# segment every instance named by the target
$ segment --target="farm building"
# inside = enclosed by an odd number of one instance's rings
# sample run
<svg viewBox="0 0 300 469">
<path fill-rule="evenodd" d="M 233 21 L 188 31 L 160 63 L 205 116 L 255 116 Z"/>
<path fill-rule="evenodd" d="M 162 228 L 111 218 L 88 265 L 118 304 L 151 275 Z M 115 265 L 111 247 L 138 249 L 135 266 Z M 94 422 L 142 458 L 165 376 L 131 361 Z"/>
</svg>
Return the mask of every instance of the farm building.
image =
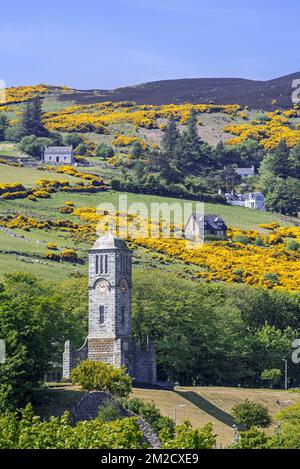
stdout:
<svg viewBox="0 0 300 469">
<path fill-rule="evenodd" d="M 72 146 L 52 146 L 50 147 L 45 147 L 44 152 L 43 158 L 43 162 L 47 164 L 64 165 L 73 165 L 74 163 L 73 148 Z"/>
</svg>

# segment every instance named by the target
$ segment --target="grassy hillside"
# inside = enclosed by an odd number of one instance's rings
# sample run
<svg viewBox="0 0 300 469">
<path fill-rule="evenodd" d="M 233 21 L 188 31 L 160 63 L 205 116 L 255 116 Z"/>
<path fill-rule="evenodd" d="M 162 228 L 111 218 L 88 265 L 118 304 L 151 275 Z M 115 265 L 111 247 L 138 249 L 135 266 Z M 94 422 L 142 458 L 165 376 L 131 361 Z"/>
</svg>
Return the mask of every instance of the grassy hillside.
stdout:
<svg viewBox="0 0 300 469">
<path fill-rule="evenodd" d="M 21 269 L 41 276 L 47 279 L 60 280 L 77 272 L 87 273 L 86 252 L 93 242 L 79 239 L 75 240 L 65 232 L 58 229 L 54 230 L 44 229 L 30 229 L 30 231 L 22 229 L 0 230 L 0 255 L 1 259 L 0 268 L 0 275 L 7 271 Z M 145 204 L 151 216 L 151 204 L 158 203 L 180 204 L 191 203 L 190 201 L 179 199 L 109 191 L 96 194 L 55 193 L 48 199 L 40 199 L 33 201 L 27 199 L 5 200 L 0 199 L 0 216 L 15 216 L 22 214 L 40 220 L 67 220 L 78 221 L 74 216 L 60 213 L 59 209 L 68 201 L 73 203 L 76 208 L 83 207 L 100 207 L 107 203 L 113 204 L 119 210 L 119 196 L 127 196 L 128 208 L 137 203 Z M 279 222 L 284 225 L 288 223 L 281 220 L 273 214 L 217 204 L 205 204 L 205 212 L 217 214 L 223 217 L 227 224 L 245 230 L 256 229 L 266 233 L 258 225 L 262 223 Z M 58 174 L 54 172 L 41 172 L 33 168 L 22 168 L 4 165 L 0 165 L 0 182 L 10 182 L 19 181 L 28 186 L 32 186 L 36 180 L 42 177 L 46 177 L 52 180 L 61 178 L 70 180 L 75 179 L 70 176 Z M 135 247 L 135 253 L 134 262 L 135 268 L 143 268 L 158 267 L 163 269 L 182 273 L 184 269 L 184 263 L 179 261 L 171 263 L 162 256 L 160 261 L 148 251 L 142 247 Z M 65 248 L 76 248 L 83 264 L 50 261 L 45 258 L 48 243 L 55 243 L 60 251 Z M 196 273 L 200 268 L 194 267 L 191 272 Z"/>
<path fill-rule="evenodd" d="M 278 401 L 282 402 L 283 407 L 300 401 L 300 395 L 279 390 L 257 389 L 225 388 L 221 387 L 180 387 L 175 392 L 158 389 L 133 388 L 132 397 L 138 397 L 146 401 L 155 403 L 163 415 L 174 418 L 174 407 L 177 406 L 176 415 L 177 424 L 182 424 L 187 418 L 196 429 L 208 423 L 213 423 L 214 432 L 218 435 L 217 440 L 218 445 L 226 446 L 232 443 L 234 433 L 232 427 L 234 420 L 230 414 L 233 406 L 248 399 L 268 407 L 270 413 L 273 417 L 279 410 Z M 66 410 L 71 411 L 83 394 L 79 388 L 70 386 L 36 392 L 34 403 L 36 412 L 43 416 L 60 415 Z M 268 431 L 273 432 L 276 421 Z"/>
</svg>

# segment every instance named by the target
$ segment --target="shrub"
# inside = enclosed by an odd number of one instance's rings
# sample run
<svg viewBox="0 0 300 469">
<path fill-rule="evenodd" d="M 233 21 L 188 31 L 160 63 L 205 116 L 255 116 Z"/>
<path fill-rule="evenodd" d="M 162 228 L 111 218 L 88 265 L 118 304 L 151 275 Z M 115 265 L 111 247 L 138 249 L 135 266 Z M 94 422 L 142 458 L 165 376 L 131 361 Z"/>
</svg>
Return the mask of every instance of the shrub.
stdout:
<svg viewBox="0 0 300 469">
<path fill-rule="evenodd" d="M 231 449 L 268 449 L 272 448 L 272 439 L 263 432 L 254 427 L 249 430 L 244 432 L 240 432 L 240 436 L 239 441 L 235 444 L 231 446 Z"/>
<path fill-rule="evenodd" d="M 36 190 L 34 191 L 33 191 L 32 195 L 37 198 L 50 198 L 51 196 L 51 195 L 48 191 L 42 190 Z"/>
<path fill-rule="evenodd" d="M 79 422 L 73 427 L 71 423 L 67 412 L 61 417 L 52 417 L 48 420 L 43 420 L 39 417 L 34 415 L 30 403 L 26 408 L 21 410 L 20 415 L 16 412 L 12 412 L 5 415 L 0 416 L 0 449 L 105 449 L 109 448 L 120 449 L 136 449 L 141 447 L 143 443 L 143 435 L 135 418 L 126 418 L 112 422 L 104 422 L 99 419 Z"/>
<path fill-rule="evenodd" d="M 48 260 L 55 261 L 59 261 L 60 259 L 60 258 L 59 254 L 57 254 L 53 252 L 46 252 L 45 256 Z"/>
<path fill-rule="evenodd" d="M 59 212 L 65 214 L 69 214 L 73 213 L 73 208 L 69 206 L 63 206 L 59 208 Z"/>
<path fill-rule="evenodd" d="M 14 183 L 6 184 L 0 184 L 0 195 L 8 193 L 25 192 L 26 190 L 26 188 L 21 183 L 17 182 Z"/>
<path fill-rule="evenodd" d="M 254 426 L 265 428 L 271 425 L 272 421 L 271 417 L 269 414 L 267 407 L 257 403 L 245 400 L 245 402 L 235 405 L 232 410 L 232 413 L 238 425 L 243 425 L 247 430 Z"/>
<path fill-rule="evenodd" d="M 64 249 L 60 254 L 62 260 L 70 261 L 71 262 L 75 262 L 78 260 L 78 256 L 75 250 L 69 249 Z"/>
<path fill-rule="evenodd" d="M 287 244 L 287 249 L 293 251 L 299 251 L 300 249 L 300 243 L 295 240 L 290 240 Z"/>
<path fill-rule="evenodd" d="M 261 377 L 262 380 L 267 381 L 269 382 L 271 387 L 275 386 L 273 385 L 278 385 L 280 381 L 282 373 L 280 369 L 267 369 L 262 372 Z"/>
<path fill-rule="evenodd" d="M 52 250 L 57 250 L 57 245 L 54 243 L 48 243 L 47 245 L 47 249 Z"/>
<path fill-rule="evenodd" d="M 259 246 L 263 246 L 264 244 L 263 238 L 261 237 L 257 237 L 254 242 L 254 245 Z"/>
<path fill-rule="evenodd" d="M 237 235 L 235 236 L 234 236 L 232 240 L 234 243 L 238 243 L 242 244 L 247 245 L 251 242 L 250 241 L 247 236 L 241 235 Z"/>
<path fill-rule="evenodd" d="M 175 426 L 175 422 L 171 418 L 163 416 L 162 415 L 153 402 L 145 402 L 141 399 L 137 398 L 125 399 L 125 398 L 120 400 L 121 405 L 126 409 L 140 416 L 149 423 L 150 426 L 158 433 L 164 429 L 168 431 L 170 435 L 174 435 Z"/>
<path fill-rule="evenodd" d="M 85 391 L 105 391 L 119 397 L 127 397 L 131 391 L 132 385 L 132 379 L 128 376 L 124 367 L 120 368 L 117 368 L 112 365 L 101 362 L 95 362 L 91 360 L 87 360 L 81 362 L 77 367 L 72 370 L 71 375 L 71 380 L 73 384 L 79 384 Z"/>
<path fill-rule="evenodd" d="M 216 435 L 213 434 L 213 429 L 212 424 L 208 424 L 202 428 L 198 429 L 193 429 L 190 423 L 187 420 L 183 425 L 176 427 L 175 435 L 174 439 L 169 436 L 167 432 L 163 431 L 159 434 L 163 442 L 163 448 L 168 449 L 174 448 L 179 449 L 211 449 L 215 447 L 216 441 Z"/>
<path fill-rule="evenodd" d="M 113 148 L 103 143 L 97 146 L 95 154 L 96 157 L 104 158 L 105 159 L 113 157 L 115 153 Z"/>
<path fill-rule="evenodd" d="M 278 274 L 274 273 L 268 273 L 264 274 L 264 280 L 272 285 L 278 285 L 280 281 L 279 282 L 279 278 Z"/>
<path fill-rule="evenodd" d="M 119 408 L 117 404 L 114 399 L 110 399 L 106 404 L 101 407 L 98 414 L 98 419 L 103 422 L 110 422 L 122 418 L 122 416 Z"/>
<path fill-rule="evenodd" d="M 7 192 L 2 194 L 1 197 L 2 198 L 7 200 L 10 199 L 20 199 L 25 198 L 28 196 L 28 192 L 26 191 L 19 191 L 15 192 Z"/>
</svg>

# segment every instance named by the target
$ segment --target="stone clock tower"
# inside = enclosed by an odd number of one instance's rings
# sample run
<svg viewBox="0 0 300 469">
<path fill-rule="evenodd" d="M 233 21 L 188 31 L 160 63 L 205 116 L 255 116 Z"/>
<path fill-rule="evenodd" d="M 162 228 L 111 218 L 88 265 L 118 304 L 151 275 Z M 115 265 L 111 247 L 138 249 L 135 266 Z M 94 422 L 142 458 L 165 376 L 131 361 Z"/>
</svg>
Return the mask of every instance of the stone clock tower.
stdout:
<svg viewBox="0 0 300 469">
<path fill-rule="evenodd" d="M 128 372 L 137 382 L 154 384 L 156 380 L 156 363 L 155 354 L 152 344 L 148 343 L 147 350 L 142 350 L 134 342 L 132 338 L 131 319 L 132 260 L 132 252 L 128 248 L 126 242 L 108 233 L 96 241 L 92 249 L 88 251 L 89 261 L 89 321 L 88 336 L 83 347 L 76 351 L 72 351 L 70 342 L 66 341 L 63 362 L 63 375 L 65 379 L 69 379 L 71 369 L 81 360 L 88 359 L 109 363 L 118 367 L 126 366 Z"/>
</svg>

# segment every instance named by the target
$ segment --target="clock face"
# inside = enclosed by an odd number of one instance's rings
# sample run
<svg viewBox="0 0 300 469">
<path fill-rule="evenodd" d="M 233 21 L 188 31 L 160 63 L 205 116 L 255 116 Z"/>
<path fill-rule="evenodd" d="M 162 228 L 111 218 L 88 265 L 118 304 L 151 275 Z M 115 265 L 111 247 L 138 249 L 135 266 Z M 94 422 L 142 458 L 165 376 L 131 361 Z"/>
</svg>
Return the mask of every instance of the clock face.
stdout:
<svg viewBox="0 0 300 469">
<path fill-rule="evenodd" d="M 124 295 L 126 293 L 128 289 L 127 282 L 123 279 L 122 281 L 121 279 L 120 286 L 121 291 Z"/>
<path fill-rule="evenodd" d="M 107 283 L 103 281 L 102 281 L 98 283 L 96 287 L 97 291 L 101 294 L 102 294 L 106 293 L 107 289 Z"/>
</svg>

